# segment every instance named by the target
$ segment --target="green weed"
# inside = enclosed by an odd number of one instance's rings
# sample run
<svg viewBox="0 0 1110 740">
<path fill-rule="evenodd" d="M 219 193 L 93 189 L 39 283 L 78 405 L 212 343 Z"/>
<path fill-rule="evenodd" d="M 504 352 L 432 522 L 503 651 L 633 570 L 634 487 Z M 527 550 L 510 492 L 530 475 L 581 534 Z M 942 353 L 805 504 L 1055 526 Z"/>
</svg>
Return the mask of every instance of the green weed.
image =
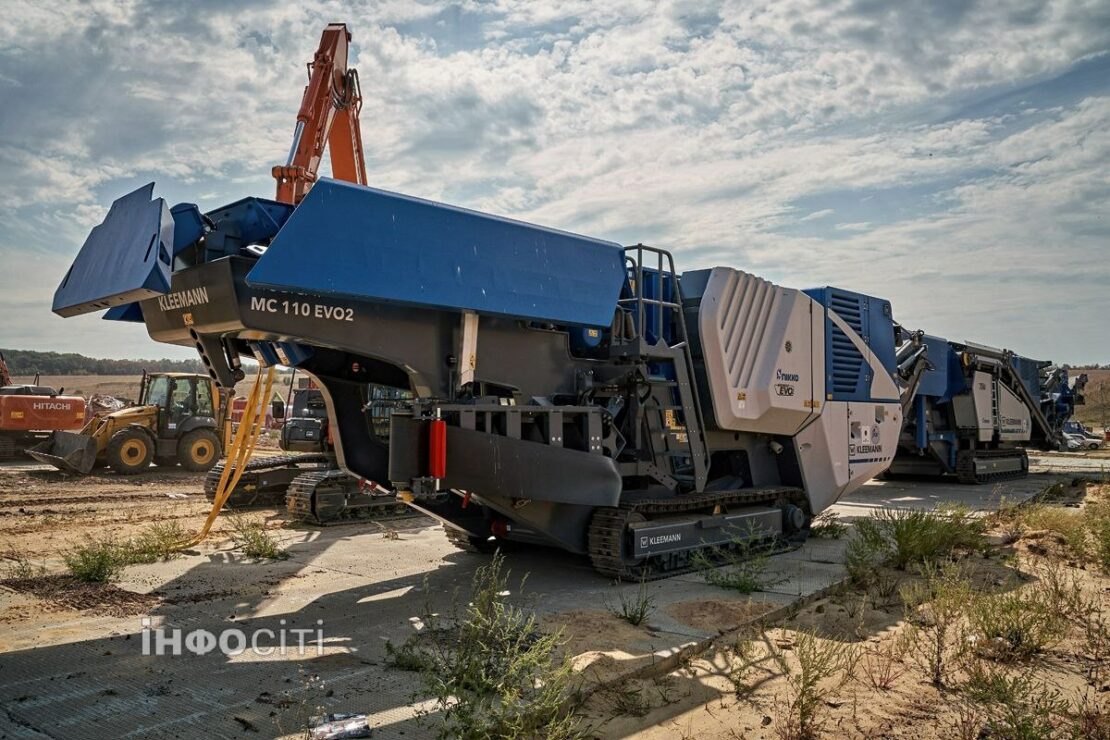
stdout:
<svg viewBox="0 0 1110 740">
<path fill-rule="evenodd" d="M 945 685 L 954 660 L 960 656 L 962 648 L 959 632 L 972 596 L 971 584 L 956 563 L 950 561 L 940 564 L 925 564 L 922 568 L 923 581 L 903 586 L 901 592 L 910 625 L 908 638 L 909 654 L 924 671 L 934 685 L 939 687 Z"/>
<path fill-rule="evenodd" d="M 182 543 L 188 540 L 188 534 L 179 522 L 175 520 L 164 523 L 155 523 L 143 531 L 123 548 L 128 564 L 139 563 L 152 563 L 160 561 L 170 560 L 179 556 Z"/>
<path fill-rule="evenodd" d="M 968 677 L 962 688 L 966 697 L 983 709 L 985 716 L 981 733 L 987 737 L 997 737 L 1015 740 L 1039 740 L 1056 736 L 1057 729 L 1068 714 L 1068 706 L 1058 691 L 1037 679 L 1031 670 L 1012 671 L 985 661 L 975 661 L 967 668 Z"/>
<path fill-rule="evenodd" d="M 418 672 L 428 670 L 433 668 L 432 656 L 425 650 L 420 647 L 419 634 L 403 643 L 400 647 L 396 647 L 392 642 L 387 642 L 385 646 L 386 652 L 386 664 L 403 671 Z"/>
<path fill-rule="evenodd" d="M 836 512 L 826 511 L 813 518 L 810 528 L 810 536 L 817 538 L 838 539 L 842 538 L 848 531 L 849 527 L 839 520 L 839 516 Z"/>
<path fill-rule="evenodd" d="M 976 653 L 1001 662 L 1024 659 L 1039 653 L 1065 636 L 1067 625 L 1063 614 L 1050 597 L 1050 592 L 1039 585 L 1002 593 L 979 596 L 972 601 L 968 616 Z"/>
<path fill-rule="evenodd" d="M 1101 501 L 1089 504 L 1085 510 L 1087 528 L 1091 535 L 1092 553 L 1095 561 L 1104 572 L 1110 573 L 1110 501 Z"/>
<path fill-rule="evenodd" d="M 778 728 L 779 735 L 785 739 L 813 738 L 819 735 L 823 724 L 821 716 L 827 697 L 846 683 L 851 678 L 858 655 L 856 648 L 852 644 L 831 640 L 824 640 L 809 632 L 796 632 L 793 652 L 797 662 L 797 669 L 784 660 L 781 664 L 786 674 L 787 693 L 785 711 Z"/>
<path fill-rule="evenodd" d="M 290 555 L 266 529 L 260 522 L 250 522 L 243 519 L 236 519 L 233 524 L 234 528 L 232 535 L 233 542 L 247 557 L 258 559 L 281 560 L 289 559 Z"/>
<path fill-rule="evenodd" d="M 573 676 L 569 660 L 556 658 L 562 635 L 542 632 L 534 614 L 507 601 L 508 574 L 503 570 L 503 557 L 496 553 L 489 564 L 475 572 L 470 602 L 446 624 L 440 624 L 438 618 L 429 616 L 427 630 L 429 663 L 420 671 L 425 690 L 432 696 L 439 713 L 422 718 L 426 723 L 437 717 L 439 738 L 542 738 L 552 740 L 581 737 L 577 719 L 563 710 L 573 695 Z"/>
<path fill-rule="evenodd" d="M 767 538 L 767 534 L 753 524 L 747 531 L 733 538 L 731 545 L 695 551 L 691 557 L 691 564 L 710 585 L 747 594 L 762 590 L 782 580 L 769 579 L 766 573 L 770 561 L 769 552 L 773 545 Z"/>
<path fill-rule="evenodd" d="M 1041 504 L 1035 504 L 1026 508 L 1021 519 L 1026 529 L 1034 531 L 1041 530 L 1055 534 L 1060 538 L 1068 554 L 1079 559 L 1086 559 L 1089 554 L 1087 530 L 1081 510 Z"/>
<path fill-rule="evenodd" d="M 656 609 L 654 595 L 649 593 L 646 583 L 642 579 L 637 590 L 633 595 L 626 595 L 624 591 L 620 591 L 618 605 L 609 607 L 610 612 L 634 626 L 640 626 Z"/>
<path fill-rule="evenodd" d="M 78 545 L 63 553 L 63 560 L 71 575 L 80 581 L 94 583 L 106 583 L 116 579 L 127 561 L 126 549 L 122 547 L 113 539 L 96 539 L 89 536 L 84 544 Z"/>
<path fill-rule="evenodd" d="M 954 505 L 938 507 L 935 511 L 884 509 L 874 515 L 876 524 L 885 540 L 889 554 L 887 564 L 899 569 L 905 569 L 910 564 L 934 561 L 947 557 L 957 550 L 981 550 L 985 545 L 985 524 L 972 516 L 967 508 Z"/>
<path fill-rule="evenodd" d="M 41 563 L 37 566 L 33 565 L 29 559 L 13 550 L 2 556 L 5 561 L 5 579 L 16 580 L 24 580 L 33 578 L 42 577 L 46 574 L 46 565 Z"/>
</svg>

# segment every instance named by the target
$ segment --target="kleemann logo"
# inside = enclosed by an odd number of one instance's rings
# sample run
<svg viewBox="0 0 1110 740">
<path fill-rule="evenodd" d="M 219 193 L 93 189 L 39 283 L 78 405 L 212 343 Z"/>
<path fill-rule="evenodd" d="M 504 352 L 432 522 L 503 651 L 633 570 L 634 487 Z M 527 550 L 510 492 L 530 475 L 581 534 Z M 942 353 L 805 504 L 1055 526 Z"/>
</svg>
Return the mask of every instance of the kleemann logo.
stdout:
<svg viewBox="0 0 1110 740">
<path fill-rule="evenodd" d="M 164 295 L 158 297 L 158 304 L 161 310 L 165 311 L 175 309 L 186 308 L 209 303 L 208 291 L 206 287 L 196 288 L 175 292 Z"/>
<path fill-rule="evenodd" d="M 654 536 L 641 536 L 640 541 L 641 547 L 646 547 L 676 542 L 680 542 L 682 538 L 682 533 L 674 533 L 670 534 Z"/>
</svg>

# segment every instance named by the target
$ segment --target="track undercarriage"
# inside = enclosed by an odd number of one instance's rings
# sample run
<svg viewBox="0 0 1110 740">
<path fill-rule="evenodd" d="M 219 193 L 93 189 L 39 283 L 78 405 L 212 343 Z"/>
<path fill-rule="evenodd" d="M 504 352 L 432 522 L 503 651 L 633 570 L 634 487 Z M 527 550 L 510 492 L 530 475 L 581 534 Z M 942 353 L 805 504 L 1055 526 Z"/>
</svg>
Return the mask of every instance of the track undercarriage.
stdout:
<svg viewBox="0 0 1110 740">
<path fill-rule="evenodd" d="M 733 557 L 778 552 L 800 544 L 807 536 L 804 492 L 794 488 L 767 487 L 683 495 L 664 498 L 632 498 L 615 507 L 597 507 L 590 516 L 587 540 L 587 554 L 595 570 L 604 576 L 620 580 L 650 581 L 694 571 L 700 563 L 725 562 Z M 458 548 L 468 552 L 488 554 L 498 549 L 509 550 L 525 544 L 506 536 L 478 537 L 448 524 L 445 528 L 447 539 Z"/>
<path fill-rule="evenodd" d="M 322 453 L 310 453 L 260 458 L 248 462 L 241 478 L 224 505 L 235 508 L 285 505 L 287 511 L 299 520 L 320 526 L 391 516 L 402 516 L 413 512 L 390 493 L 378 493 L 359 485 L 359 480 L 336 467 L 334 456 Z M 205 480 L 205 496 L 212 502 L 225 465 L 222 461 L 210 471 Z"/>
<path fill-rule="evenodd" d="M 1029 462 L 1026 450 L 1019 448 L 993 450 L 965 450 L 957 453 L 956 475 L 959 482 L 965 484 L 983 484 L 1023 478 L 1028 474 Z"/>
<path fill-rule="evenodd" d="M 622 502 L 621 506 L 598 508 L 591 519 L 588 540 L 590 561 L 600 574 L 623 580 L 655 580 L 696 570 L 694 554 L 701 553 L 708 562 L 725 560 L 729 551 L 751 554 L 755 551 L 774 552 L 805 540 L 804 492 L 798 489 L 773 487 L 694 494 L 664 499 L 647 499 Z M 646 542 L 675 536 L 682 528 L 698 532 L 697 546 L 658 552 Z"/>
</svg>

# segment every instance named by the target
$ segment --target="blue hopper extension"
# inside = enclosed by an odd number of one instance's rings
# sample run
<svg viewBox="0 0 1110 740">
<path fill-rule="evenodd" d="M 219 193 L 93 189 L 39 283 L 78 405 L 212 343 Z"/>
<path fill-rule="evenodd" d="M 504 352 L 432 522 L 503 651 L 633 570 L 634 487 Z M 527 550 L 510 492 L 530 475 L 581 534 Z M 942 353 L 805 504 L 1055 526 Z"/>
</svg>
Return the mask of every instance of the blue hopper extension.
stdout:
<svg viewBox="0 0 1110 740">
<path fill-rule="evenodd" d="M 255 287 L 348 298 L 452 309 L 571 325 L 609 326 L 624 277 L 624 253 L 620 245 L 377 189 L 325 179 L 317 183 L 287 221 L 248 276 L 248 284 Z"/>
<path fill-rule="evenodd" d="M 163 198 L 152 199 L 154 183 L 152 182 L 116 200 L 103 223 L 93 229 L 55 293 L 52 308 L 56 314 L 66 317 L 93 312 L 148 298 L 169 292 L 174 222 Z"/>
</svg>

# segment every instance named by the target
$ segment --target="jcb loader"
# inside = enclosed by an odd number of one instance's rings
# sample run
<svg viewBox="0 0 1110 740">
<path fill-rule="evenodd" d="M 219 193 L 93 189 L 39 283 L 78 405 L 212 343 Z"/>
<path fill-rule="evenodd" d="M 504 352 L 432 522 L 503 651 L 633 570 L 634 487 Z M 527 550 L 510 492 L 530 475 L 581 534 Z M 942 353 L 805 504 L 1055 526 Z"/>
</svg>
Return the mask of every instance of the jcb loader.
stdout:
<svg viewBox="0 0 1110 740">
<path fill-rule="evenodd" d="M 28 450 L 29 456 L 72 474 L 86 475 L 95 467 L 107 466 L 121 474 L 130 475 L 145 471 L 153 463 L 169 466 L 179 464 L 188 471 L 205 472 L 212 468 L 222 456 L 230 403 L 220 395 L 218 386 L 208 376 L 179 373 L 150 373 L 143 376 L 138 404 L 106 415 L 92 418 L 79 432 L 55 432 L 50 439 Z"/>
</svg>

